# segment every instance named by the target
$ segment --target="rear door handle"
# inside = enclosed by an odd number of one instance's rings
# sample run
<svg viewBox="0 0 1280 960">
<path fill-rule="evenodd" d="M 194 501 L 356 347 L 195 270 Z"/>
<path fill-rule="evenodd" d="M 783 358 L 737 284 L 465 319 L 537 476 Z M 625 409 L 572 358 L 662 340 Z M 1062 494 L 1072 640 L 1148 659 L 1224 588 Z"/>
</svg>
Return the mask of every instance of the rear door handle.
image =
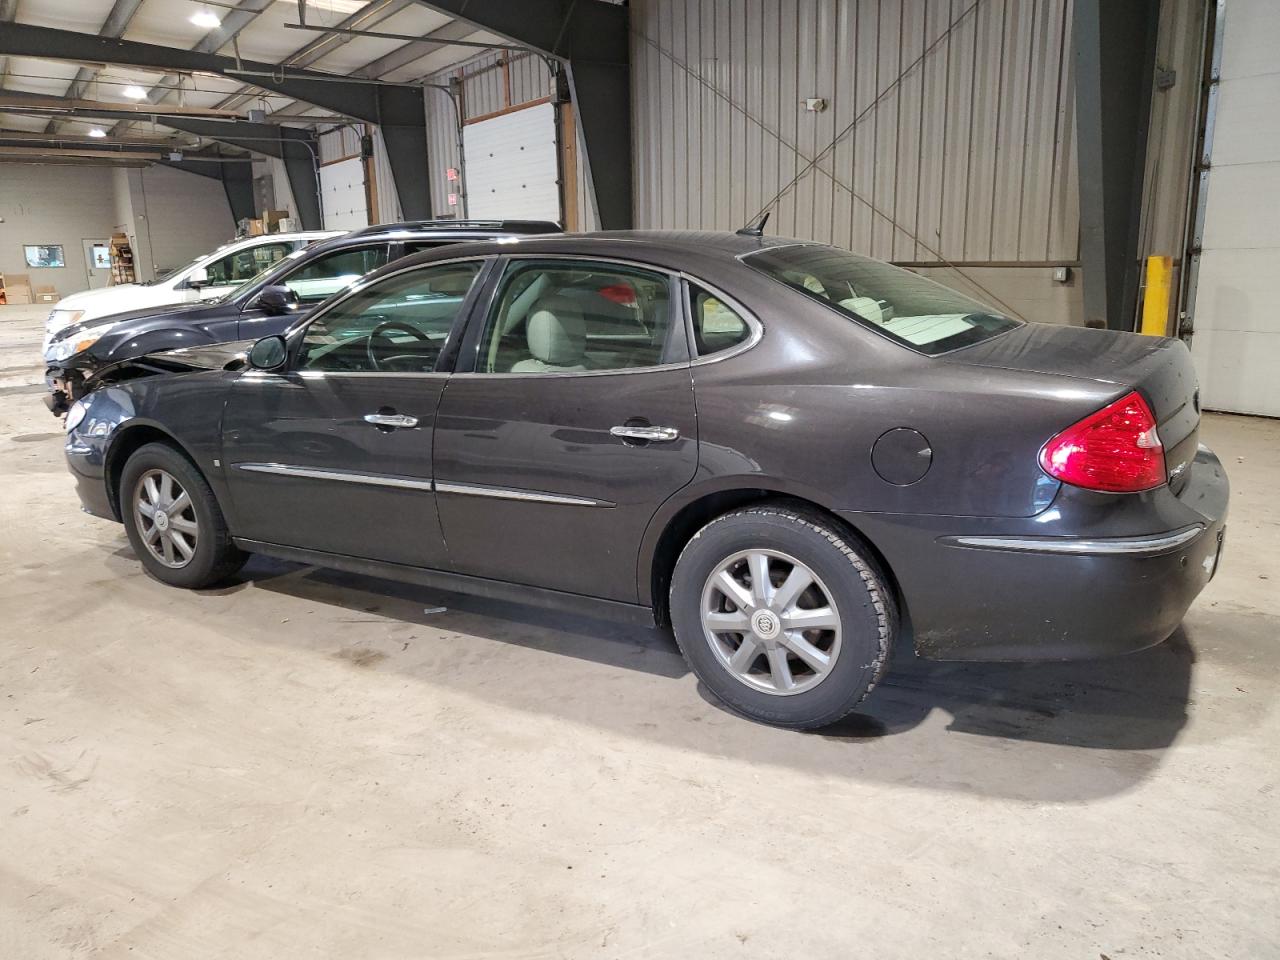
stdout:
<svg viewBox="0 0 1280 960">
<path fill-rule="evenodd" d="M 366 422 L 380 427 L 401 428 L 412 428 L 418 426 L 418 419 L 409 415 L 373 413 L 374 414 L 366 414 L 363 418 Z"/>
<path fill-rule="evenodd" d="M 619 438 L 657 442 L 666 442 L 673 441 L 679 438 L 679 432 L 675 427 L 645 425 L 643 426 L 620 425 L 611 427 L 610 431 L 611 435 Z"/>
</svg>

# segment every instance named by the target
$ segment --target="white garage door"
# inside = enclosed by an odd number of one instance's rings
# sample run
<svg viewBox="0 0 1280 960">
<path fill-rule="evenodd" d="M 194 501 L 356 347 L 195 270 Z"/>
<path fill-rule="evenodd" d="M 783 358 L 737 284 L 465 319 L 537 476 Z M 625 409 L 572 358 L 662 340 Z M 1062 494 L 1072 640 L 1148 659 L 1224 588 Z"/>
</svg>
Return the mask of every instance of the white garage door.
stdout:
<svg viewBox="0 0 1280 960">
<path fill-rule="evenodd" d="M 325 229 L 342 230 L 352 230 L 369 225 L 364 182 L 364 164 L 358 156 L 349 159 L 320 166 L 320 178 L 323 225 Z"/>
<path fill-rule="evenodd" d="M 1280 417 L 1280 313 L 1275 306 L 1275 278 L 1280 260 L 1280 108 L 1280 63 L 1274 54 L 1280 43 L 1280 20 L 1273 0 L 1232 0 L 1226 10 L 1218 104 L 1206 198 L 1205 220 L 1195 304 L 1192 350 L 1198 369 L 1204 408 Z"/>
<path fill-rule="evenodd" d="M 464 126 L 464 150 L 468 216 L 475 219 L 539 219 L 559 221 L 561 217 L 559 197 L 556 140 L 553 104 L 545 103 Z"/>
</svg>

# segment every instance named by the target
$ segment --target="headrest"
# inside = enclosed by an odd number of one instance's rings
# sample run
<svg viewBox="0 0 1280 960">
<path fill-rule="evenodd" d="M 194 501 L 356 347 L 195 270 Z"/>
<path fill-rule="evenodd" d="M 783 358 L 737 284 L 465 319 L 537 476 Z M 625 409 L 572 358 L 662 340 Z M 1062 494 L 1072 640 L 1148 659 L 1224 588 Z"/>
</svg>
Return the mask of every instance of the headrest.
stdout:
<svg viewBox="0 0 1280 960">
<path fill-rule="evenodd" d="M 527 326 L 527 339 L 530 352 L 534 358 L 548 364 L 560 366 L 567 366 L 580 363 L 585 353 L 585 323 L 581 310 L 571 301 L 565 297 L 546 297 L 537 303 L 530 313 Z"/>
</svg>

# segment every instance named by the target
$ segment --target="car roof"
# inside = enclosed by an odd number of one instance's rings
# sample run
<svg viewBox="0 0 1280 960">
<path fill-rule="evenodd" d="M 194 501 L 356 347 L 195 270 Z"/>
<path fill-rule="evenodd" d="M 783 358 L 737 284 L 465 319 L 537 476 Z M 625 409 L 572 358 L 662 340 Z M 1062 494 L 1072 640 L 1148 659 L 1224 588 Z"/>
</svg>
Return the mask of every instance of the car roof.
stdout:
<svg viewBox="0 0 1280 960">
<path fill-rule="evenodd" d="M 561 234 L 562 226 L 554 221 L 540 220 L 478 220 L 432 219 L 428 220 L 405 221 L 372 225 L 352 231 L 353 237 L 405 231 L 433 233 L 440 232 L 465 235 L 475 234 L 490 235 L 525 234 Z"/>
<path fill-rule="evenodd" d="M 415 221 L 375 225 L 329 238 L 306 247 L 309 254 L 380 240 L 438 240 L 445 244 L 454 241 L 496 241 L 521 236 L 521 226 L 530 227 L 530 237 L 537 233 L 548 234 L 553 230 L 559 235 L 559 225 L 546 221 Z M 516 224 L 515 229 L 506 229 L 511 224 Z"/>
<path fill-rule="evenodd" d="M 609 257 L 648 263 L 677 271 L 694 263 L 723 262 L 755 251 L 784 246 L 812 244 L 816 241 L 795 238 L 714 231 L 623 231 L 619 230 L 544 236 L 519 236 L 466 244 L 465 256 L 473 256 L 546 254 Z M 459 256 L 458 249 L 442 249 L 423 252 L 396 262 L 398 268 Z"/>
</svg>

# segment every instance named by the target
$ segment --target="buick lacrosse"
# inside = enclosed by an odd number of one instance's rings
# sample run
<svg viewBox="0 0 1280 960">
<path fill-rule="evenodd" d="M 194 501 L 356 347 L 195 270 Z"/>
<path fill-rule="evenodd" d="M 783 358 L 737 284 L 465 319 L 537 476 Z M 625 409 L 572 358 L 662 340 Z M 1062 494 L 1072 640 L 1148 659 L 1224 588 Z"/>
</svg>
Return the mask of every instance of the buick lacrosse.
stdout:
<svg viewBox="0 0 1280 960">
<path fill-rule="evenodd" d="M 1133 651 L 1165 640 L 1215 570 L 1221 550 L 1229 486 L 1221 464 L 1197 438 L 1200 412 L 1189 351 L 1177 340 L 1020 321 L 901 268 L 823 245 L 749 234 L 625 233 L 523 238 L 440 249 L 392 263 L 325 304 L 280 337 L 154 355 L 138 373 L 82 397 L 67 415 L 67 457 L 86 511 L 124 524 L 136 555 L 159 581 L 200 588 L 234 573 L 249 552 L 606 617 L 671 625 L 693 672 L 735 711 L 789 728 L 825 726 L 851 711 L 880 678 L 896 644 L 929 658 L 1050 660 Z"/>
</svg>

